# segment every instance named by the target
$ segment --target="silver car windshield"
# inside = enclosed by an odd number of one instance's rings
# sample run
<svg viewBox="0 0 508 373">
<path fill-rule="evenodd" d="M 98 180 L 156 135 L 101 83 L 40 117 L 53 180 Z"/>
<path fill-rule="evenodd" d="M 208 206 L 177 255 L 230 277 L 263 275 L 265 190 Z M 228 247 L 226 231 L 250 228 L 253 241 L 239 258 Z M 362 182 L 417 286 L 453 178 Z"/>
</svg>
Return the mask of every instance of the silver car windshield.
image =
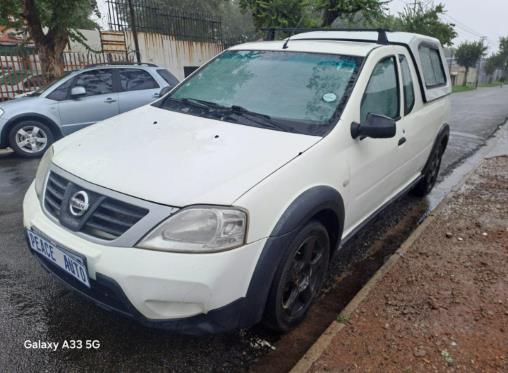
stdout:
<svg viewBox="0 0 508 373">
<path fill-rule="evenodd" d="M 237 50 L 224 52 L 186 81 L 161 103 L 160 107 L 202 116 L 211 116 L 223 120 L 256 126 L 263 126 L 263 122 L 274 129 L 318 135 L 326 132 L 340 113 L 356 77 L 363 58 L 358 57 L 330 54 L 278 51 L 263 51 Z"/>
</svg>

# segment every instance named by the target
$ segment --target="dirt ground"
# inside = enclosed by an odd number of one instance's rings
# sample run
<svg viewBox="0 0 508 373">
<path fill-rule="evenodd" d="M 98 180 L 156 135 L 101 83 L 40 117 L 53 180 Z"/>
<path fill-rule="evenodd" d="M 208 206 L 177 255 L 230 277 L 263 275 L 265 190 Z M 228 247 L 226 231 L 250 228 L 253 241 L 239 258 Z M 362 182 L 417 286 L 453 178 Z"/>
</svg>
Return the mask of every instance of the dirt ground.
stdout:
<svg viewBox="0 0 508 373">
<path fill-rule="evenodd" d="M 338 318 L 345 326 L 333 339 L 327 349 L 311 367 L 311 372 L 348 372 L 352 371 L 371 372 L 508 372 L 508 156 L 486 159 L 461 188 L 439 208 L 434 219 L 412 245 L 409 250 L 381 280 L 348 320 Z"/>
</svg>

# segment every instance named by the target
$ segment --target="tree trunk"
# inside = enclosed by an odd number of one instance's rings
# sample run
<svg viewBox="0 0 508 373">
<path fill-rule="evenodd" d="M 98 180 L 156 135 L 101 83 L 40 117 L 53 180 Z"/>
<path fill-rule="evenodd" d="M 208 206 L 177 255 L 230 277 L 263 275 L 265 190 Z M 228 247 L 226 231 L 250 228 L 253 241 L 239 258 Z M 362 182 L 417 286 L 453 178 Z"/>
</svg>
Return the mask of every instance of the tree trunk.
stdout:
<svg viewBox="0 0 508 373">
<path fill-rule="evenodd" d="M 464 79 L 463 86 L 466 86 L 467 84 L 467 80 L 469 71 L 469 67 L 466 66 L 465 75 Z"/>
<path fill-rule="evenodd" d="M 44 80 L 48 83 L 60 77 L 64 74 L 64 67 L 63 58 L 62 54 L 66 44 L 61 45 L 61 43 L 55 43 L 58 45 L 48 45 L 45 43 L 38 45 L 36 44 L 41 65 L 41 73 L 44 77 Z"/>
<path fill-rule="evenodd" d="M 323 15 L 321 27 L 327 27 L 331 26 L 336 19 L 341 15 L 341 12 L 336 10 L 326 9 L 325 8 Z"/>
<path fill-rule="evenodd" d="M 62 58 L 62 53 L 68 41 L 68 30 L 60 24 L 50 27 L 46 34 L 44 33 L 39 13 L 34 0 L 23 0 L 23 15 L 25 19 L 29 33 L 38 51 L 41 65 L 42 74 L 47 83 L 63 75 L 64 71 L 64 66 Z"/>
</svg>

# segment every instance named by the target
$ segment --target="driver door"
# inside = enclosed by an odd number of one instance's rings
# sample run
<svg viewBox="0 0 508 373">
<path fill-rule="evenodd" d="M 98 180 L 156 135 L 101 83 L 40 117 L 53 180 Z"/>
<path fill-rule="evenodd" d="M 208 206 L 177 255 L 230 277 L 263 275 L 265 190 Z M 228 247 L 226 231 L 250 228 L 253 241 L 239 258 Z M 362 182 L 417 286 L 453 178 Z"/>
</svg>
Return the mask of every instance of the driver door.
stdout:
<svg viewBox="0 0 508 373">
<path fill-rule="evenodd" d="M 397 134 L 391 138 L 379 138 L 359 137 L 355 139 L 351 149 L 351 158 L 350 162 L 351 170 L 351 193 L 353 198 L 350 223 L 352 228 L 360 223 L 378 209 L 396 190 L 399 184 L 397 170 L 399 166 L 398 151 L 399 126 L 397 126 Z M 358 117 L 363 124 L 368 113 L 380 114 L 393 118 L 397 123 L 400 119 L 400 110 L 401 104 L 397 64 L 394 55 L 382 58 L 375 64 L 362 98 Z"/>
<path fill-rule="evenodd" d="M 89 125 L 113 116 L 119 114 L 118 93 L 114 91 L 113 78 L 113 71 L 110 69 L 97 69 L 86 71 L 76 76 L 71 87 L 81 86 L 85 88 L 86 92 L 85 96 L 75 97 L 69 97 L 65 100 L 59 102 L 58 107 L 64 135 L 68 134 Z"/>
</svg>

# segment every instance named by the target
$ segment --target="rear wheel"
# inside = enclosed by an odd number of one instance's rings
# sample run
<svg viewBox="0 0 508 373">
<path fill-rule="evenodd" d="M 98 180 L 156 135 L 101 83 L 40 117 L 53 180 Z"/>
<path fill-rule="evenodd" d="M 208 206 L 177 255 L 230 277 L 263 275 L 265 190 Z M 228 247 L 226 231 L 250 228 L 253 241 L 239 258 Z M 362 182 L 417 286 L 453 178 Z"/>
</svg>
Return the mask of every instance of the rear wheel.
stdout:
<svg viewBox="0 0 508 373">
<path fill-rule="evenodd" d="M 326 229 L 320 222 L 313 220 L 306 225 L 295 237 L 275 276 L 269 295 L 264 317 L 264 323 L 270 328 L 280 332 L 285 332 L 303 320 L 307 312 L 320 290 L 328 268 L 330 252 L 330 243 L 328 234 Z"/>
<path fill-rule="evenodd" d="M 442 155 L 444 151 L 444 145 L 440 145 L 435 148 L 431 154 L 429 159 L 424 173 L 422 178 L 416 185 L 411 192 L 414 195 L 421 197 L 425 196 L 430 193 L 436 182 L 438 176 L 441 163 Z"/>
<path fill-rule="evenodd" d="M 14 125 L 9 132 L 9 146 L 19 155 L 25 157 L 38 157 L 42 155 L 54 140 L 54 136 L 48 126 L 38 121 L 32 120 L 25 120 Z"/>
</svg>

